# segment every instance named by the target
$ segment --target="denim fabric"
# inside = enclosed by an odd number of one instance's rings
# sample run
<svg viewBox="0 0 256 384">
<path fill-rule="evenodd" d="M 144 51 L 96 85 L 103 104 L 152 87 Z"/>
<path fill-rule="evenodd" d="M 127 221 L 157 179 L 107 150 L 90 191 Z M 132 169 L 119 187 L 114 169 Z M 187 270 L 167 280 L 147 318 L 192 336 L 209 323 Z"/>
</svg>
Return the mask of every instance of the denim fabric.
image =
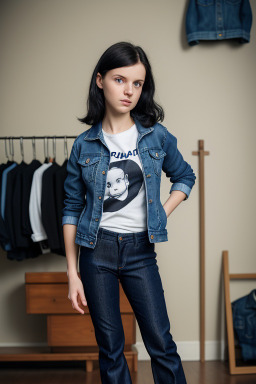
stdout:
<svg viewBox="0 0 256 384">
<path fill-rule="evenodd" d="M 247 295 L 240 298 L 236 300 L 231 303 L 232 307 L 233 319 L 234 330 L 237 337 L 242 350 L 242 356 L 244 360 L 256 360 L 256 288 Z"/>
<path fill-rule="evenodd" d="M 125 339 L 119 304 L 119 284 L 121 284 L 135 314 L 145 346 L 150 356 L 154 383 L 159 384 L 185 384 L 186 381 L 180 357 L 177 351 L 177 347 L 170 332 L 170 325 L 165 300 L 164 293 L 156 257 L 155 244 L 149 242 L 147 231 L 132 233 L 119 233 L 100 228 L 98 235 L 96 247 L 93 249 L 81 246 L 80 248 L 79 269 L 89 310 L 95 331 L 95 335 L 99 348 L 99 361 L 102 384 L 131 384 L 132 382 L 126 359 L 123 353 Z"/>
<path fill-rule="evenodd" d="M 248 43 L 250 40 L 250 33 L 252 22 L 252 12 L 249 0 L 190 0 L 186 15 L 186 31 L 188 44 L 191 46 L 199 44 L 200 40 L 212 40 L 235 39 L 240 43 Z"/>
<path fill-rule="evenodd" d="M 77 225 L 75 243 L 86 247 L 95 248 L 99 226 L 102 215 L 107 176 L 110 160 L 110 151 L 104 139 L 102 131 L 102 121 L 81 134 L 75 139 L 67 165 L 67 177 L 64 184 L 65 194 L 64 207 L 62 211 L 62 225 L 67 224 Z M 148 129 L 142 126 L 138 120 L 134 119 L 138 130 L 137 149 L 141 162 L 146 191 L 148 237 L 150 242 L 163 242 L 168 240 L 166 225 L 167 217 L 160 199 L 161 174 L 163 169 L 172 184 L 170 193 L 174 190 L 180 190 L 186 194 L 185 201 L 189 196 L 195 181 L 196 177 L 191 167 L 183 158 L 177 147 L 177 138 L 173 135 L 161 124 L 157 123 Z"/>
</svg>

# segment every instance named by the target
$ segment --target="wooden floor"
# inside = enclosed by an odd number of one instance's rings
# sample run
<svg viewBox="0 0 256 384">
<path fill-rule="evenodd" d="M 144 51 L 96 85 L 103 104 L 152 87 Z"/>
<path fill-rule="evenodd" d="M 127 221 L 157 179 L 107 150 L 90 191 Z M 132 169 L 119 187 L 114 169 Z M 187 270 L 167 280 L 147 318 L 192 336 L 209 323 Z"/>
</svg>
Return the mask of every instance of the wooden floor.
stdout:
<svg viewBox="0 0 256 384">
<path fill-rule="evenodd" d="M 98 362 L 94 362 L 94 371 L 91 373 L 86 373 L 83 362 L 35 362 L 31 363 L 25 362 L 0 362 L 0 383 L 3 384 L 101 384 Z M 203 363 L 196 361 L 184 361 L 183 365 L 188 384 L 256 384 L 256 375 L 229 375 L 228 362 L 218 361 L 210 361 Z M 138 361 L 138 369 L 137 373 L 132 372 L 132 384 L 154 384 L 150 361 Z"/>
</svg>

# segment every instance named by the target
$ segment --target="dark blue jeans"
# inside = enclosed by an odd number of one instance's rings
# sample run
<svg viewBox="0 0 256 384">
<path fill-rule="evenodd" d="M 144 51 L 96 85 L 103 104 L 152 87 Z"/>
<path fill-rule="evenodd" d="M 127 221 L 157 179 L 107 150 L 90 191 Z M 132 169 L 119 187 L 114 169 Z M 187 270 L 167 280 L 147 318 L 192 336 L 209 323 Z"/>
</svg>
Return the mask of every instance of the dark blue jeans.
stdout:
<svg viewBox="0 0 256 384">
<path fill-rule="evenodd" d="M 153 376 L 155 384 L 187 384 L 180 357 L 177 351 L 177 347 L 170 333 L 170 324 L 167 312 L 163 289 L 156 258 L 155 245 L 149 241 L 147 231 L 135 233 L 119 233 L 100 228 L 98 234 L 96 245 L 94 249 L 81 246 L 79 264 L 80 272 L 88 307 L 95 330 L 95 334 L 99 349 L 99 361 L 101 380 L 103 384 L 131 384 L 132 382 L 126 359 L 123 352 L 125 340 L 119 305 L 119 280 L 135 314 L 145 346 L 150 356 Z"/>
</svg>

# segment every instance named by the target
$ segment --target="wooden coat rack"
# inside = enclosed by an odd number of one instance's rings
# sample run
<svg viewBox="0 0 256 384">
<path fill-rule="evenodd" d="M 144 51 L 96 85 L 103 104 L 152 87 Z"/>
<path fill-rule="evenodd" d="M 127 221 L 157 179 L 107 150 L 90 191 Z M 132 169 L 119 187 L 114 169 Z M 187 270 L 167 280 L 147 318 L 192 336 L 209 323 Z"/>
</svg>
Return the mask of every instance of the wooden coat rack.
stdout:
<svg viewBox="0 0 256 384">
<path fill-rule="evenodd" d="M 204 150 L 204 140 L 198 140 L 198 151 L 193 151 L 192 154 L 199 156 L 199 198 L 200 220 L 200 281 L 200 361 L 205 363 L 205 208 L 204 185 L 204 156 L 209 155 L 210 152 Z"/>
</svg>

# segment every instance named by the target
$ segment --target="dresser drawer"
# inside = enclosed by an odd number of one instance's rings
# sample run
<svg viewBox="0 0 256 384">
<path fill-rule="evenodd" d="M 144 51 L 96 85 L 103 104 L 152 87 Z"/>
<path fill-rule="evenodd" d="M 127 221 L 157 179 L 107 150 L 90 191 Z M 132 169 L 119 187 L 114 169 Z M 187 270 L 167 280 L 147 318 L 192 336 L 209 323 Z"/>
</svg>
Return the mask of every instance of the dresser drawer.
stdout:
<svg viewBox="0 0 256 384">
<path fill-rule="evenodd" d="M 27 313 L 35 314 L 38 313 L 44 314 L 59 313 L 77 313 L 77 311 L 72 308 L 71 302 L 68 298 L 68 284 L 61 284 L 26 284 L 26 295 Z M 85 311 L 89 312 L 87 307 L 85 307 Z"/>
<path fill-rule="evenodd" d="M 26 283 L 26 309 L 27 313 L 34 314 L 75 314 L 80 315 L 72 306 L 71 302 L 68 298 L 68 283 L 59 283 L 53 284 L 49 283 Z M 120 288 L 120 311 L 123 313 L 133 313 L 132 309 L 128 300 L 122 288 L 121 284 L 119 284 Z M 89 313 L 88 306 L 79 305 L 86 312 L 84 313 Z"/>
<path fill-rule="evenodd" d="M 47 328 L 48 346 L 97 346 L 93 324 L 90 315 L 86 314 L 80 316 L 74 315 L 49 315 L 47 318 Z M 136 341 L 136 323 L 134 314 L 121 314 L 125 337 L 125 345 L 133 345 Z"/>
</svg>

